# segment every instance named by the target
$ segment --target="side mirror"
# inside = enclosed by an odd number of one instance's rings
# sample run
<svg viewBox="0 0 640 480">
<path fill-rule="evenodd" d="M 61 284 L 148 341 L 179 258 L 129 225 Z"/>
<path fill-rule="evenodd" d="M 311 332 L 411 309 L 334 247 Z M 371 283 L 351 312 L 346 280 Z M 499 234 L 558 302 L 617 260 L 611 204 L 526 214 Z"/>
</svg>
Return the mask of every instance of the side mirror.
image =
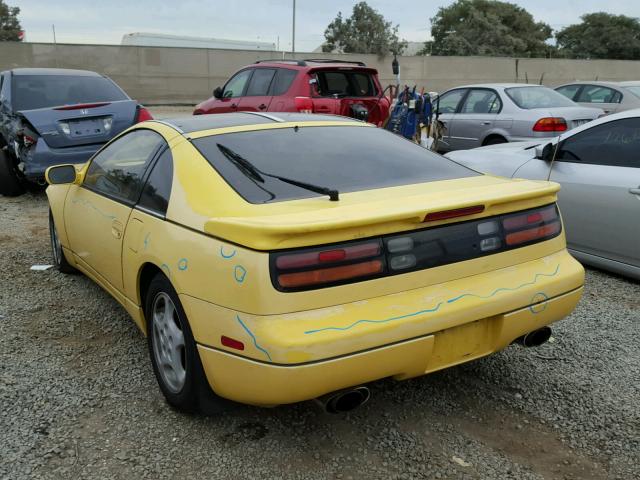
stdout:
<svg viewBox="0 0 640 480">
<path fill-rule="evenodd" d="M 223 89 L 220 87 L 218 87 L 213 90 L 213 96 L 217 99 L 222 99 L 223 97 Z"/>
<path fill-rule="evenodd" d="M 543 146 L 539 145 L 535 147 L 535 158 L 543 160 L 549 162 L 553 159 L 553 155 L 555 147 L 552 143 L 548 143 Z"/>
<path fill-rule="evenodd" d="M 47 182 L 51 185 L 64 184 L 71 184 L 75 182 L 77 178 L 77 173 L 74 165 L 68 164 L 59 165 L 50 167 L 46 170 L 45 174 L 45 178 Z"/>
</svg>

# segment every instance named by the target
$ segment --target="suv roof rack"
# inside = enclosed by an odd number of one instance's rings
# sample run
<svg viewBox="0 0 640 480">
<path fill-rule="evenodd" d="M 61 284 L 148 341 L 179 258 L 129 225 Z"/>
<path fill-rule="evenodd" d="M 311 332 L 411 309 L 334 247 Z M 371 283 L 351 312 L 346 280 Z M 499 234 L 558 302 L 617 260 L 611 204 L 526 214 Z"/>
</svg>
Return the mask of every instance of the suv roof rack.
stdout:
<svg viewBox="0 0 640 480">
<path fill-rule="evenodd" d="M 367 65 L 363 62 L 359 61 L 349 61 L 345 60 L 329 59 L 324 58 L 320 59 L 305 59 L 306 62 L 319 63 L 338 63 L 351 64 L 355 64 L 359 66 L 365 66 Z"/>
<path fill-rule="evenodd" d="M 306 66 L 306 62 L 301 60 L 281 59 L 264 59 L 262 60 L 258 60 L 254 62 L 254 64 L 265 63 L 293 63 L 297 65 L 298 66 Z"/>
</svg>

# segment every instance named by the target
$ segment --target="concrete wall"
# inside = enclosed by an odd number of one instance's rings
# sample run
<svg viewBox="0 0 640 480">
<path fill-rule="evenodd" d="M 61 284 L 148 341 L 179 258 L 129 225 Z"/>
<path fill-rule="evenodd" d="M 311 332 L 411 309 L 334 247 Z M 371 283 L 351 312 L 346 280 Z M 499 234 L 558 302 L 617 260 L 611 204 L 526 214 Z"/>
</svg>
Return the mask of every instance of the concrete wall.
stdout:
<svg viewBox="0 0 640 480">
<path fill-rule="evenodd" d="M 212 89 L 221 84 L 236 70 L 259 59 L 282 58 L 282 52 L 127 46 L 50 44 L 0 42 L 0 70 L 18 67 L 44 67 L 75 68 L 93 70 L 110 76 L 134 98 L 149 104 L 196 103 L 210 96 Z M 489 82 L 523 82 L 538 83 L 543 76 L 543 84 L 552 86 L 575 80 L 640 80 L 640 62 L 607 60 L 521 59 L 485 57 L 413 57 L 400 57 L 402 83 L 422 87 L 430 91 L 441 91 L 454 86 L 470 83 Z M 383 85 L 396 82 L 391 70 L 391 57 L 381 59 L 374 55 L 339 55 L 304 53 L 295 55 L 287 54 L 286 58 L 303 58 L 317 57 L 364 61 L 367 65 L 377 68 Z"/>
</svg>

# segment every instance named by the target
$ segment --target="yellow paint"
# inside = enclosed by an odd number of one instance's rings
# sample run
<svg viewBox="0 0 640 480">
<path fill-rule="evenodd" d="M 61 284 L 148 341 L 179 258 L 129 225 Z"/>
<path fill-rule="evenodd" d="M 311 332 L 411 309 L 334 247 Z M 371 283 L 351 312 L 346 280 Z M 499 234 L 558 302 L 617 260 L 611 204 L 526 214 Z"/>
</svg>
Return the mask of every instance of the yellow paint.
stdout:
<svg viewBox="0 0 640 480">
<path fill-rule="evenodd" d="M 331 391 L 388 376 L 404 379 L 437 370 L 500 350 L 524 333 L 559 320 L 571 311 L 580 297 L 585 272 L 567 252 L 564 234 L 545 242 L 463 262 L 385 278 L 298 293 L 281 293 L 271 285 L 268 250 L 316 245 L 452 223 L 457 219 L 423 224 L 426 213 L 483 203 L 486 211 L 464 219 L 481 218 L 555 202 L 558 184 L 484 176 L 342 194 L 339 203 L 320 197 L 260 205 L 250 204 L 237 195 L 190 143 L 188 138 L 263 129 L 367 126 L 349 121 L 307 122 L 248 125 L 183 134 L 166 125 L 151 121 L 134 128 L 151 128 L 165 137 L 173 153 L 174 171 L 171 198 L 165 220 L 98 195 L 80 186 L 88 166 L 80 166 L 75 184 L 50 186 L 46 191 L 68 260 L 107 290 L 125 307 L 142 331 L 146 331 L 140 287 L 141 270 L 148 264 L 165 273 L 178 293 L 190 323 L 209 382 L 219 395 L 247 403 L 269 405 L 308 399 Z M 220 345 L 221 334 L 243 341 L 245 349 L 239 352 Z"/>
</svg>

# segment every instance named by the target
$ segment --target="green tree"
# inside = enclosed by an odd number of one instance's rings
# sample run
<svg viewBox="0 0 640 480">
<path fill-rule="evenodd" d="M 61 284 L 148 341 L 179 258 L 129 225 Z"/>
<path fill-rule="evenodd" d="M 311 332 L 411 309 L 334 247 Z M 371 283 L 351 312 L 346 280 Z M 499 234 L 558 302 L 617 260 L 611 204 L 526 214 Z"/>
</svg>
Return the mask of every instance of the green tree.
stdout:
<svg viewBox="0 0 640 480">
<path fill-rule="evenodd" d="M 571 58 L 594 59 L 619 59 L 636 60 L 640 59 L 640 20 L 622 15 L 614 15 L 602 12 L 583 15 L 581 23 L 569 26 L 556 33 L 557 44 L 561 55 Z"/>
<path fill-rule="evenodd" d="M 21 27 L 17 16 L 21 10 L 17 7 L 10 7 L 2 0 L 0 0 L 0 41 L 19 41 L 20 39 Z"/>
<path fill-rule="evenodd" d="M 326 41 L 322 48 L 324 52 L 357 53 L 374 53 L 384 57 L 387 53 L 401 54 L 407 46 L 407 42 L 398 38 L 398 25 L 392 26 L 391 22 L 387 22 L 383 16 L 365 2 L 360 2 L 354 6 L 351 17 L 343 19 L 341 11 L 337 16 L 327 27 L 324 34 Z"/>
<path fill-rule="evenodd" d="M 535 22 L 531 14 L 524 9 L 511 3 L 493 0 L 459 0 L 447 7 L 441 7 L 435 17 L 431 19 L 431 31 L 432 41 L 426 42 L 421 54 L 467 56 L 466 55 L 547 57 L 555 48 L 545 42 L 552 36 L 551 26 L 541 22 Z"/>
</svg>

